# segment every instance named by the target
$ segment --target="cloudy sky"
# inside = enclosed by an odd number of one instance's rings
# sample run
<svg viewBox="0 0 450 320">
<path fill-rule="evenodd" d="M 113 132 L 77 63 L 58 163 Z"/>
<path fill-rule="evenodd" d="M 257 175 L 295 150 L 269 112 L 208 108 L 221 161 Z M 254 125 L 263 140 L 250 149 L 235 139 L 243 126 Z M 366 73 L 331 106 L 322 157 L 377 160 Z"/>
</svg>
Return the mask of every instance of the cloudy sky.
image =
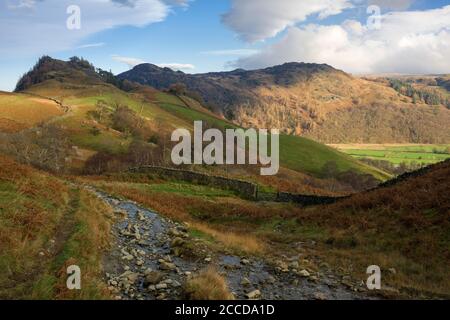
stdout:
<svg viewBox="0 0 450 320">
<path fill-rule="evenodd" d="M 47 54 L 63 60 L 75 55 L 85 57 L 99 67 L 120 73 L 140 63 L 147 62 L 192 73 L 226 70 L 237 68 L 254 69 L 294 61 L 325 63 L 355 74 L 376 73 L 450 73 L 450 0 L 204 0 L 1 0 L 0 5 L 0 90 L 12 90 L 18 78 L 32 66 L 41 55 Z"/>
</svg>

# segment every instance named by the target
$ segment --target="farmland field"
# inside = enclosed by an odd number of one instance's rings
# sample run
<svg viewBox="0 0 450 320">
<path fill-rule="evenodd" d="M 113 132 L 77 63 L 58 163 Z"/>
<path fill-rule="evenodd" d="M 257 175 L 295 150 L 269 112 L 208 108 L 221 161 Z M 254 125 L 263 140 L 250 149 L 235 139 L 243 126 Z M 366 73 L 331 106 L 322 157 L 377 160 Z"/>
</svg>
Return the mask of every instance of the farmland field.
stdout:
<svg viewBox="0 0 450 320">
<path fill-rule="evenodd" d="M 416 144 L 343 144 L 339 145 L 329 145 L 349 155 L 358 159 L 366 158 L 367 159 L 387 161 L 395 165 L 398 165 L 402 163 L 409 164 L 413 163 L 427 165 L 443 161 L 450 158 L 450 145 Z"/>
</svg>

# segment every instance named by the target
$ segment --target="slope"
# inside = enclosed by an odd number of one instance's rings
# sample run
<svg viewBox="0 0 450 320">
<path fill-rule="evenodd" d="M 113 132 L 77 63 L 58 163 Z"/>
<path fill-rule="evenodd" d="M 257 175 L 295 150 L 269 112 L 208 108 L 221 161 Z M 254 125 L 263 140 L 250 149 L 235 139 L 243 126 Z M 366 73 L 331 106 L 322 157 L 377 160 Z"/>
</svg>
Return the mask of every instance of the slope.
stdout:
<svg viewBox="0 0 450 320">
<path fill-rule="evenodd" d="M 49 100 L 34 96 L 25 94 L 16 94 L 4 92 L 0 92 L 0 132 L 6 132 L 10 133 L 29 128 L 37 124 L 48 120 L 53 117 L 63 114 L 63 110 L 54 102 Z"/>
<path fill-rule="evenodd" d="M 101 279 L 101 258 L 109 240 L 109 209 L 88 192 L 69 185 L 65 182 L 48 174 L 17 163 L 11 159 L 0 155 L 0 299 L 53 299 L 58 298 L 99 299 L 108 297 Z M 65 288 L 66 278 L 65 268 L 71 264 L 77 264 L 82 270 L 83 291 L 69 293 Z"/>
<path fill-rule="evenodd" d="M 300 135 L 326 143 L 448 143 L 450 139 L 450 129 L 446 125 L 450 120 L 450 111 L 443 105 L 431 106 L 421 103 L 414 103 L 411 98 L 400 95 L 387 84 L 354 77 L 326 65 L 298 63 L 289 63 L 265 69 L 248 71 L 239 69 L 234 71 L 191 75 L 160 68 L 150 64 L 141 64 L 117 77 L 153 86 L 158 89 L 163 89 L 177 83 L 183 83 L 191 94 L 200 95 L 210 109 L 245 127 L 279 128 L 286 133 Z"/>
<path fill-rule="evenodd" d="M 280 139 L 280 162 L 282 166 L 293 170 L 310 174 L 319 177 L 323 177 L 323 170 L 326 165 L 330 163 L 335 163 L 339 172 L 354 170 L 359 173 L 370 174 L 380 180 L 387 180 L 390 176 L 384 172 L 364 164 L 334 149 L 313 141 L 309 139 L 292 135 L 281 134 Z M 194 120 L 201 120 L 208 123 L 210 126 L 221 129 L 234 128 L 238 127 L 225 119 L 199 111 L 186 104 L 185 102 L 176 97 L 159 94 L 157 102 L 162 108 L 185 120 L 191 124 L 188 128 L 192 128 Z"/>
<path fill-rule="evenodd" d="M 25 92 L 53 98 L 71 107 L 71 112 L 54 123 L 63 127 L 73 145 L 78 148 L 77 153 L 72 160 L 74 166 L 81 167 L 86 160 L 97 152 L 101 152 L 120 157 L 128 156 L 130 146 L 136 139 L 135 131 L 138 126 L 140 138 L 152 143 L 145 143 L 149 149 L 156 141 L 164 150 L 169 146 L 165 144 L 173 129 L 181 127 L 191 129 L 195 120 L 202 120 L 219 129 L 236 128 L 234 124 L 210 112 L 197 101 L 185 95 L 175 95 L 159 91 L 146 86 L 131 85 L 127 93 L 117 87 L 123 87 L 123 83 L 112 83 L 102 70 L 97 70 L 86 61 L 74 58 L 67 62 L 44 57 L 19 83 L 18 88 L 23 87 L 22 83 L 33 83 L 26 86 Z M 293 136 L 281 135 L 280 163 L 285 168 L 321 178 L 325 177 L 323 170 L 330 163 L 334 164 L 338 173 L 352 170 L 359 174 L 369 174 L 380 180 L 385 180 L 390 176 L 333 149 L 307 139 Z M 119 106 L 125 106 L 132 111 L 122 122 L 134 117 L 135 123 L 125 130 L 116 126 L 113 121 Z"/>
<path fill-rule="evenodd" d="M 450 189 L 450 159 L 446 161 L 399 177 L 374 190 L 358 194 L 332 205 L 303 210 L 297 217 L 303 226 L 316 226 L 329 235 L 324 241 L 324 249 L 334 252 L 334 262 L 348 265 L 348 261 L 352 260 L 352 267 L 362 271 L 369 265 L 379 265 L 383 271 L 382 279 L 391 285 L 410 293 L 420 291 L 447 295 L 450 291 L 450 276 L 448 266 L 450 262 L 450 199 L 447 194 Z"/>
</svg>

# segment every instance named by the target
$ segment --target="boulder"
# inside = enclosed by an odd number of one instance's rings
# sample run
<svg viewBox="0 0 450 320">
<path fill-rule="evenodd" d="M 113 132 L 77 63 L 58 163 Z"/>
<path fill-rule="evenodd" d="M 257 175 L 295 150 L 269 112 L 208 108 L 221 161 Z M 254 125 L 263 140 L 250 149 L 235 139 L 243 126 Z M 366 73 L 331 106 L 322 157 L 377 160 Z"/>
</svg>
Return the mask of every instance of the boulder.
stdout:
<svg viewBox="0 0 450 320">
<path fill-rule="evenodd" d="M 303 277 L 310 277 L 310 273 L 306 270 L 304 269 L 300 271 L 299 274 L 300 275 Z"/>
<path fill-rule="evenodd" d="M 129 283 L 133 284 L 138 280 L 139 276 L 139 274 L 131 271 L 125 271 L 120 277 L 120 278 L 125 279 L 129 281 Z"/>
<path fill-rule="evenodd" d="M 251 284 L 250 280 L 246 277 L 244 277 L 243 279 L 242 277 L 241 284 L 241 285 L 246 286 L 252 285 Z"/>
<path fill-rule="evenodd" d="M 255 290 L 251 292 L 246 295 L 248 299 L 257 299 L 261 297 L 261 293 L 260 290 Z"/>
<path fill-rule="evenodd" d="M 145 277 L 144 284 L 147 285 L 155 285 L 161 282 L 163 275 L 161 272 L 155 271 L 150 271 Z"/>
<path fill-rule="evenodd" d="M 161 262 L 160 260 L 160 264 L 159 267 L 161 270 L 165 270 L 172 271 L 176 269 L 176 265 L 173 263 L 162 260 Z"/>
<path fill-rule="evenodd" d="M 314 294 L 314 298 L 317 300 L 327 300 L 327 296 L 323 293 L 319 292 Z"/>
</svg>

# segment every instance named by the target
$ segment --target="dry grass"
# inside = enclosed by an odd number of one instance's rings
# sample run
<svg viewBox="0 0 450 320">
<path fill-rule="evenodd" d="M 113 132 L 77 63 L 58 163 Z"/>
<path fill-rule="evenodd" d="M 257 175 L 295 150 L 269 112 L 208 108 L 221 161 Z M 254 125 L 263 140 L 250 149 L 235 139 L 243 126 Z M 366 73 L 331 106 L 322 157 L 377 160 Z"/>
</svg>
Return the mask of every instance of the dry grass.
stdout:
<svg viewBox="0 0 450 320">
<path fill-rule="evenodd" d="M 0 296 L 6 298 L 15 298 L 27 294 L 33 284 L 29 282 L 36 276 L 36 272 L 41 266 L 43 258 L 39 256 L 39 252 L 44 251 L 49 240 L 55 237 L 56 229 L 69 205 L 69 190 L 62 182 L 25 166 L 19 165 L 8 158 L 0 157 Z"/>
<path fill-rule="evenodd" d="M 56 286 L 55 295 L 57 299 L 100 299 L 109 298 L 109 293 L 102 278 L 103 274 L 102 264 L 103 252 L 109 247 L 110 241 L 110 230 L 112 218 L 112 213 L 111 209 L 94 195 L 86 191 L 81 191 L 80 196 L 80 206 L 73 216 L 76 222 L 74 231 L 66 242 L 63 250 L 56 261 L 58 265 L 62 263 L 62 266 L 59 271 L 59 278 Z M 70 291 L 66 289 L 66 270 L 69 265 L 78 265 L 82 272 L 81 283 L 82 281 L 82 290 Z"/>
<path fill-rule="evenodd" d="M 32 127 L 37 124 L 45 121 L 53 117 L 63 114 L 63 111 L 59 108 L 57 104 L 52 101 L 29 96 L 25 94 L 16 94 L 0 92 L 0 131 L 9 133 L 18 131 Z"/>
<path fill-rule="evenodd" d="M 63 181 L 47 174 L 17 163 L 5 157 L 0 157 L 0 299 L 48 299 L 63 298 L 86 299 L 99 299 L 107 296 L 101 284 L 101 257 L 108 242 L 109 232 L 108 208 L 101 201 L 84 191 L 69 188 Z M 66 266 L 71 264 L 78 264 L 82 270 L 82 290 L 75 293 L 69 292 L 65 286 L 66 277 Z"/>
<path fill-rule="evenodd" d="M 251 235 L 241 234 L 228 231 L 222 231 L 218 230 L 207 223 L 193 222 L 189 224 L 193 228 L 211 236 L 222 244 L 226 248 L 234 250 L 239 250 L 243 251 L 247 253 L 255 254 L 259 254 L 264 252 L 266 248 L 263 241 Z"/>
<path fill-rule="evenodd" d="M 397 272 L 385 279 L 389 285 L 399 288 L 407 288 L 408 291 L 425 292 L 450 295 L 450 272 L 448 267 L 450 263 L 450 197 L 448 196 L 450 188 L 450 161 L 433 166 L 433 170 L 423 175 L 405 180 L 391 187 L 383 188 L 370 192 L 358 194 L 348 199 L 332 205 L 303 210 L 297 217 L 300 224 L 317 226 L 328 231 L 329 237 L 325 242 L 324 249 L 328 258 L 339 264 L 348 266 L 352 264 L 362 277 L 366 266 L 377 263 L 384 270 L 395 268 Z"/>
<path fill-rule="evenodd" d="M 186 297 L 190 300 L 234 300 L 234 296 L 230 292 L 227 285 L 225 278 L 218 273 L 214 268 L 210 267 L 197 275 L 187 281 L 184 288 Z"/>
</svg>

